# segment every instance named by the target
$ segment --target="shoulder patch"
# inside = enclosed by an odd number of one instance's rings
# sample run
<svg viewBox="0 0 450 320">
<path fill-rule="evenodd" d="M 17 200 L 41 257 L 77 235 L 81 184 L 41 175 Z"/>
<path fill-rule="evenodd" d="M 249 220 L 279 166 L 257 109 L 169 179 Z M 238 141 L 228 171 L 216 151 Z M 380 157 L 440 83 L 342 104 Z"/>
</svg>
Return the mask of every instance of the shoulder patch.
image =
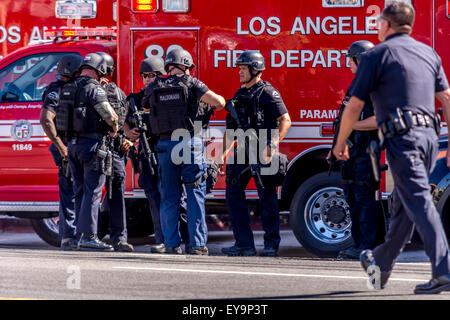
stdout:
<svg viewBox="0 0 450 320">
<path fill-rule="evenodd" d="M 100 87 L 97 87 L 95 90 L 95 95 L 100 96 L 106 96 L 106 93 L 104 89 Z"/>
<path fill-rule="evenodd" d="M 58 92 L 56 91 L 52 91 L 46 96 L 50 99 L 54 100 L 58 100 L 59 98 Z"/>
<path fill-rule="evenodd" d="M 272 96 L 276 98 L 280 98 L 280 94 L 276 91 L 273 91 Z"/>
</svg>

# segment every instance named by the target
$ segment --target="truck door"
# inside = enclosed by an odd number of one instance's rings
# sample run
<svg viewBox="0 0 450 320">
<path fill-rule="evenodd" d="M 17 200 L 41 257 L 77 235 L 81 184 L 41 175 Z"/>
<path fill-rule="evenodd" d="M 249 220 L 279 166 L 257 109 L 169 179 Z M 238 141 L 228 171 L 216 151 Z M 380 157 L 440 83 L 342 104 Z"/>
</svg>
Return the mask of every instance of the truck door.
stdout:
<svg viewBox="0 0 450 320">
<path fill-rule="evenodd" d="M 51 159 L 48 149 L 50 143 L 41 126 L 39 121 L 42 102 L 42 95 L 47 86 L 56 79 L 56 67 L 59 60 L 66 52 L 42 52 L 30 51 L 25 54 L 18 55 L 14 60 L 4 59 L 0 65 L 0 155 L 0 201 L 57 201 L 57 181 L 56 168 Z"/>
<path fill-rule="evenodd" d="M 143 59 L 153 56 L 164 58 L 171 50 L 178 48 L 182 48 L 190 52 L 192 56 L 195 65 L 198 66 L 198 28 L 169 29 L 165 28 L 131 28 L 132 58 L 132 68 L 131 73 L 132 77 L 132 92 L 137 92 L 141 90 L 143 86 L 139 71 L 140 65 Z M 192 76 L 199 78 L 199 68 L 194 68 L 191 73 Z M 135 177 L 133 184 L 134 188 L 140 188 Z"/>
</svg>

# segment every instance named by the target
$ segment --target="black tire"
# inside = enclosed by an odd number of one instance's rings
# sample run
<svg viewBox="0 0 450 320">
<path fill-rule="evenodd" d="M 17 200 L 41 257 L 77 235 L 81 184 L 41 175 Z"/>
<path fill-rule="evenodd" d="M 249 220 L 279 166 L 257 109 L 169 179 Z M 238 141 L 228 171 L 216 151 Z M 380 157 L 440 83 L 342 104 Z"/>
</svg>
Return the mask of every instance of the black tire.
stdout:
<svg viewBox="0 0 450 320">
<path fill-rule="evenodd" d="M 30 219 L 31 224 L 34 230 L 40 238 L 51 246 L 60 247 L 61 241 L 58 230 L 58 223 L 59 217 L 53 217 L 55 218 L 34 219 Z"/>
<path fill-rule="evenodd" d="M 126 216 L 126 221 L 127 235 L 129 239 L 134 238 L 140 238 L 147 237 L 153 233 L 153 223 L 151 217 L 148 200 L 146 198 L 142 199 L 125 198 Z M 106 235 L 110 234 L 109 225 L 110 217 L 109 208 L 105 196 L 103 199 L 99 209 L 97 229 L 98 238 L 103 239 Z"/>
<path fill-rule="evenodd" d="M 352 246 L 353 242 L 350 229 L 351 223 L 349 209 L 343 193 L 340 176 L 336 173 L 332 173 L 330 176 L 325 172 L 313 176 L 300 185 L 295 194 L 291 203 L 290 210 L 290 224 L 297 239 L 305 249 L 319 257 L 336 257 L 340 251 Z"/>
<path fill-rule="evenodd" d="M 153 233 L 153 223 L 150 212 L 149 204 L 147 199 L 142 199 L 142 201 L 135 201 L 131 204 L 127 202 L 126 211 L 126 218 L 128 238 L 138 238 L 147 237 Z"/>
</svg>

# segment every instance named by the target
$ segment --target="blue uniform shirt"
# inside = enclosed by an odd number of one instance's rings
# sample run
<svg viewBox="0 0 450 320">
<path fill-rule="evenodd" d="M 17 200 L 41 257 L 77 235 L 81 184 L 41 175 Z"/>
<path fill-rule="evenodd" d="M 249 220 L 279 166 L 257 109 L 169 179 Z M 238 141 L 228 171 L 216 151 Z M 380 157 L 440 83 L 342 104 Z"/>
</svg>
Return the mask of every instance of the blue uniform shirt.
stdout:
<svg viewBox="0 0 450 320">
<path fill-rule="evenodd" d="M 435 93 L 446 90 L 449 86 L 441 64 L 441 60 L 437 53 L 430 47 L 413 39 L 409 35 L 397 33 L 388 37 L 385 41 L 379 44 L 362 56 L 355 78 L 351 94 L 364 101 L 371 99 L 374 105 L 378 124 L 389 120 L 389 114 L 395 112 L 396 108 L 400 108 L 404 111 L 411 111 L 415 113 L 427 114 L 431 116 L 435 115 Z"/>
</svg>

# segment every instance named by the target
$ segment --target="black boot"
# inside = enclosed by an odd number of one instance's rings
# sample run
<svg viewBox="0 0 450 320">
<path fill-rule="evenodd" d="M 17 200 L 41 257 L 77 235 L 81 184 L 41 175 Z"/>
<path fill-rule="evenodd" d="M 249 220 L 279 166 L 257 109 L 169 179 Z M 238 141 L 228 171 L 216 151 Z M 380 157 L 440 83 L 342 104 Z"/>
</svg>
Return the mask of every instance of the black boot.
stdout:
<svg viewBox="0 0 450 320">
<path fill-rule="evenodd" d="M 435 278 L 431 279 L 428 283 L 416 285 L 414 292 L 416 294 L 437 294 L 443 291 L 450 291 L 450 274 L 448 274 Z"/>
<path fill-rule="evenodd" d="M 98 239 L 97 235 L 85 235 L 83 234 L 78 243 L 78 249 L 82 251 L 112 251 L 114 250 L 112 246 L 103 242 Z"/>
<path fill-rule="evenodd" d="M 233 247 L 222 248 L 221 252 L 229 256 L 254 256 L 256 255 L 256 251 L 255 248 L 249 247 L 245 247 L 231 246 Z"/>
</svg>

